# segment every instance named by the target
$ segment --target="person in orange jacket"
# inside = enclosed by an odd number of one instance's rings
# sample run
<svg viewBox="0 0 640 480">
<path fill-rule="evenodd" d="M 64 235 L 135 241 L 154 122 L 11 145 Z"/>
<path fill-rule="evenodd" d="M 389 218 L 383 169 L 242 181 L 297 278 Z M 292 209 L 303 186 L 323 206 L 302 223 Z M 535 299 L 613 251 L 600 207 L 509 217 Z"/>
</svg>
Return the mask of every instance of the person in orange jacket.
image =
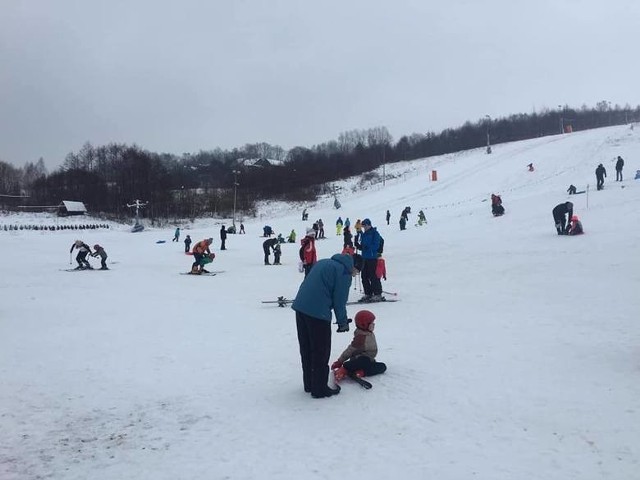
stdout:
<svg viewBox="0 0 640 480">
<path fill-rule="evenodd" d="M 213 238 L 208 238 L 198 242 L 193 246 L 192 251 L 194 257 L 194 261 L 192 265 L 191 273 L 196 274 L 205 273 L 206 271 L 203 267 L 202 259 L 207 255 L 211 254 L 210 247 L 213 242 Z"/>
</svg>

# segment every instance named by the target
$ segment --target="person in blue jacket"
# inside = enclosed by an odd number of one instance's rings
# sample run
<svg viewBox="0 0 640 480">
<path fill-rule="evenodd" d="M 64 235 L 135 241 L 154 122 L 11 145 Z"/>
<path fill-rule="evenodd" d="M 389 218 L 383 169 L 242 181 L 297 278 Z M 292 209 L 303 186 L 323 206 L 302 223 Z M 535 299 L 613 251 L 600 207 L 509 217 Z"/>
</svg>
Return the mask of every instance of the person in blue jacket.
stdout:
<svg viewBox="0 0 640 480">
<path fill-rule="evenodd" d="M 364 296 L 358 301 L 364 303 L 386 301 L 382 294 L 382 285 L 380 280 L 376 275 L 376 270 L 378 258 L 382 252 L 381 250 L 382 238 L 375 227 L 372 227 L 370 219 L 366 218 L 362 222 L 363 231 L 359 239 L 356 243 L 356 248 L 362 251 L 362 255 L 364 262 L 361 279 L 364 292 Z"/>
<path fill-rule="evenodd" d="M 296 324 L 303 374 L 303 383 L 305 392 L 310 392 L 313 398 L 324 398 L 338 394 L 341 389 L 337 386 L 333 388 L 328 386 L 329 362 L 331 351 L 331 331 L 332 309 L 338 325 L 337 332 L 349 332 L 346 305 L 353 277 L 359 274 L 362 268 L 363 261 L 360 255 L 335 254 L 329 259 L 322 259 L 315 264 L 300 286 L 291 308 L 296 312 Z"/>
</svg>

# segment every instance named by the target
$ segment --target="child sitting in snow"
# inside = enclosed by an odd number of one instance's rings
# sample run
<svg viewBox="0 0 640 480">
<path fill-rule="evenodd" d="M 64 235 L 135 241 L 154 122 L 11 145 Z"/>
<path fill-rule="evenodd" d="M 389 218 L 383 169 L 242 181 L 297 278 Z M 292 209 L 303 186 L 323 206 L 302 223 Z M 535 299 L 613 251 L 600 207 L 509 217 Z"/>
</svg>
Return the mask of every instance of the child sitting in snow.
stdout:
<svg viewBox="0 0 640 480">
<path fill-rule="evenodd" d="M 355 319 L 356 328 L 353 339 L 351 343 L 331 366 L 331 368 L 334 372 L 335 380 L 340 381 L 346 376 L 354 374 L 359 377 L 377 375 L 385 372 L 387 368 L 385 364 L 380 362 L 375 361 L 378 349 L 375 334 L 373 333 L 374 327 L 375 315 L 371 312 L 367 310 L 361 310 L 356 314 Z"/>
<path fill-rule="evenodd" d="M 577 215 L 573 215 L 571 218 L 569 228 L 567 234 L 570 235 L 579 235 L 584 233 L 583 229 L 582 224 Z"/>
</svg>

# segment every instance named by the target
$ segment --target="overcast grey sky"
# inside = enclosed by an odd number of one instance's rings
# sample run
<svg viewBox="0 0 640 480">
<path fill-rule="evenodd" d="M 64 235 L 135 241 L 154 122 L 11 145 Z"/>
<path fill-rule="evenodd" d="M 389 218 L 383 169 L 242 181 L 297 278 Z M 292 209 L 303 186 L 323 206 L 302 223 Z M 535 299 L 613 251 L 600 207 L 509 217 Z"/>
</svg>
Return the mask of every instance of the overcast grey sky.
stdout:
<svg viewBox="0 0 640 480">
<path fill-rule="evenodd" d="M 428 0 L 198 0 L 0 0 L 0 159 L 19 166 L 43 156 L 50 171 L 88 140 L 96 146 L 112 142 L 134 143 L 152 151 L 178 153 L 239 146 L 262 141 L 288 149 L 296 145 L 309 146 L 330 140 L 347 130 L 386 126 L 394 137 L 458 126 L 465 121 L 551 108 L 561 104 L 594 106 L 599 100 L 640 105 L 638 46 L 640 3 L 636 0 L 452 0 L 435 2 Z"/>
</svg>

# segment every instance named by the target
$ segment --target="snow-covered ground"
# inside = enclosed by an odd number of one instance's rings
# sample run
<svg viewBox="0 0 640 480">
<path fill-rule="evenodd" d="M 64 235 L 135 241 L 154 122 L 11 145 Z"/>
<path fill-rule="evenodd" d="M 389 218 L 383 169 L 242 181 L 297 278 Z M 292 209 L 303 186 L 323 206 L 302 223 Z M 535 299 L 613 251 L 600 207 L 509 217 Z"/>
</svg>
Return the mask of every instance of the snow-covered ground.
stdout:
<svg viewBox="0 0 640 480">
<path fill-rule="evenodd" d="M 192 263 L 180 244 L 172 243 L 173 227 L 132 234 L 125 227 L 84 231 L 0 231 L 0 479 L 320 479 L 351 478 L 388 479 L 640 479 L 640 180 L 632 179 L 640 164 L 640 128 L 616 127 L 496 146 L 490 157 L 479 150 L 387 166 L 389 182 L 353 191 L 357 179 L 342 183 L 341 210 L 333 210 L 331 198 L 309 206 L 310 220 L 324 219 L 328 239 L 317 243 L 321 258 L 340 251 L 342 244 L 333 227 L 337 217 L 370 218 L 384 237 L 388 276 L 383 289 L 399 293 L 400 302 L 368 306 L 377 316 L 378 359 L 387 363 L 388 373 L 370 379 L 374 386 L 369 392 L 345 380 L 340 396 L 315 400 L 303 391 L 293 311 L 260 302 L 295 294 L 303 276 L 297 272 L 297 245 L 283 245 L 283 266 L 263 266 L 261 230 L 267 223 L 286 236 L 293 227 L 300 235 L 310 223 L 300 221 L 301 205 L 266 204 L 257 220 L 245 219 L 246 235 L 229 235 L 227 251 L 219 252 L 219 224 L 210 220 L 182 230 L 196 241 L 212 235 L 217 256 L 210 269 L 225 271 L 216 277 L 183 276 Z M 69 248 L 76 238 L 103 245 L 109 254 L 110 272 L 69 272 Z M 551 209 L 569 198 L 565 192 L 571 182 L 580 189 L 590 185 L 589 193 L 571 197 L 587 233 L 579 237 L 556 236 Z M 507 215 L 493 219 L 488 200 L 490 193 L 501 193 Z M 609 172 L 604 191 L 595 192 L 594 169 L 602 161 Z M 348 345 L 352 334 L 333 334 L 333 360 Z M 613 163 L 617 154 L 625 158 L 625 181 L 616 183 Z M 398 216 L 406 205 L 412 208 L 408 230 L 399 232 Z M 421 207 L 430 221 L 426 227 L 413 226 Z M 438 170 L 438 182 L 429 182 L 430 170 Z M 383 220 L 387 208 L 393 213 L 389 227 Z M 361 295 L 354 281 L 352 300 Z"/>
</svg>

